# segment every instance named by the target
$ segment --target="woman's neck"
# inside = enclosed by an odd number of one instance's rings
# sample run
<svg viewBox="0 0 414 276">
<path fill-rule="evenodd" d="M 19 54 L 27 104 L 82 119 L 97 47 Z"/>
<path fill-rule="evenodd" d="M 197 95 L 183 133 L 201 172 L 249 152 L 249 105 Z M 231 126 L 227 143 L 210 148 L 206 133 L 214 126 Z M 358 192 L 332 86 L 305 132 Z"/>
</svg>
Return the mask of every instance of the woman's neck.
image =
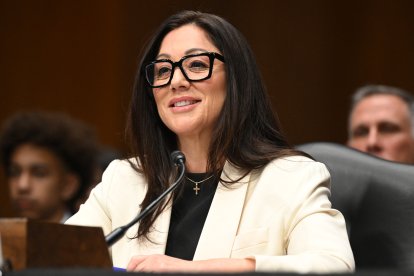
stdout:
<svg viewBox="0 0 414 276">
<path fill-rule="evenodd" d="M 198 173 L 202 173 L 206 172 L 207 168 L 208 150 L 208 144 L 202 141 L 202 139 L 180 139 L 179 146 L 180 150 L 185 154 L 186 158 L 186 170 L 189 172 Z"/>
</svg>

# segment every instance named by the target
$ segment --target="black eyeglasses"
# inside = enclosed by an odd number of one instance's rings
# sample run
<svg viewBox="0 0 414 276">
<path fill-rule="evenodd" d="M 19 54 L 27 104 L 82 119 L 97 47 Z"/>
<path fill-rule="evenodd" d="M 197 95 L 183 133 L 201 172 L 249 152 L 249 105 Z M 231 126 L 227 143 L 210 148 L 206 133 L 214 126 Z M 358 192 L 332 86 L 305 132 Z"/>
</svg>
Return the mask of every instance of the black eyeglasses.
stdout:
<svg viewBox="0 0 414 276">
<path fill-rule="evenodd" d="M 206 53 L 195 54 L 184 56 L 177 62 L 173 62 L 168 59 L 162 59 L 154 61 L 145 66 L 145 73 L 147 81 L 152 88 L 158 88 L 170 84 L 176 67 L 179 67 L 185 78 L 189 81 L 201 81 L 211 78 L 214 61 L 214 58 L 224 62 L 224 57 L 218 53 L 212 52 L 204 52 Z"/>
</svg>

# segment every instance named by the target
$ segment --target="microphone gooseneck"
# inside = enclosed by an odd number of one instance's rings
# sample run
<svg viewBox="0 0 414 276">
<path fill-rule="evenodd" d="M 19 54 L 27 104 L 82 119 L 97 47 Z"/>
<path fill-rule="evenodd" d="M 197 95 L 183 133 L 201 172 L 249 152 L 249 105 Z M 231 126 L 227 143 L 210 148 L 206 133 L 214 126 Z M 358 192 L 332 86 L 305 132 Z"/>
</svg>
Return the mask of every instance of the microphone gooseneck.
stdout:
<svg viewBox="0 0 414 276">
<path fill-rule="evenodd" d="M 132 221 L 125 225 L 117 228 L 110 233 L 105 237 L 106 244 L 110 247 L 120 239 L 130 227 L 138 222 L 143 218 L 157 206 L 165 197 L 167 195 L 176 189 L 180 183 L 181 183 L 185 173 L 185 157 L 182 152 L 177 150 L 171 153 L 170 157 L 174 164 L 179 167 L 179 174 L 175 182 L 157 198 L 153 201 L 132 220 Z"/>
</svg>

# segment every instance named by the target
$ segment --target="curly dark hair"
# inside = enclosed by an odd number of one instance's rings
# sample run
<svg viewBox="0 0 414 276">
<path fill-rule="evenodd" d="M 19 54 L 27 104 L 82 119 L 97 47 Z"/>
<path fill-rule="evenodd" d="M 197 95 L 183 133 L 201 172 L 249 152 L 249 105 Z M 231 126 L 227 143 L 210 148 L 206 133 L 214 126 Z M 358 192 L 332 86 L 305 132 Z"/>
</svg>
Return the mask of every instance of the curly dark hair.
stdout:
<svg viewBox="0 0 414 276">
<path fill-rule="evenodd" d="M 58 113 L 36 111 L 32 112 L 26 112 L 16 113 L 4 123 L 0 136 L 0 161 L 6 171 L 6 175 L 11 163 L 11 157 L 14 151 L 22 144 L 30 144 L 44 148 L 54 153 L 63 163 L 68 170 L 78 176 L 80 180 L 80 187 L 71 200 L 67 203 L 69 208 L 72 212 L 76 211 L 75 203 L 83 194 L 94 181 L 97 165 L 97 160 L 99 148 L 94 129 L 84 123 L 74 119 L 62 113 Z"/>
</svg>

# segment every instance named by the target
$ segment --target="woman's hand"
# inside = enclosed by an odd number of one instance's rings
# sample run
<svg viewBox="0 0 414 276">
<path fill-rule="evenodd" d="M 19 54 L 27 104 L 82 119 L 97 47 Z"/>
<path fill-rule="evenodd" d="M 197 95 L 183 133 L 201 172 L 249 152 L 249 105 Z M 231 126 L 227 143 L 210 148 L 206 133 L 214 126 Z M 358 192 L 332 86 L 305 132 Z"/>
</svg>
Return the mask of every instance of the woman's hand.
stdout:
<svg viewBox="0 0 414 276">
<path fill-rule="evenodd" d="M 164 255 L 140 255 L 138 256 L 134 256 L 130 261 L 127 267 L 127 271 L 155 272 L 181 272 L 190 271 L 191 264 L 192 262 Z"/>
<path fill-rule="evenodd" d="M 255 259 L 214 259 L 198 261 L 188 261 L 164 255 L 140 255 L 132 257 L 127 267 L 127 271 L 154 272 L 240 272 L 255 271 Z"/>
</svg>

